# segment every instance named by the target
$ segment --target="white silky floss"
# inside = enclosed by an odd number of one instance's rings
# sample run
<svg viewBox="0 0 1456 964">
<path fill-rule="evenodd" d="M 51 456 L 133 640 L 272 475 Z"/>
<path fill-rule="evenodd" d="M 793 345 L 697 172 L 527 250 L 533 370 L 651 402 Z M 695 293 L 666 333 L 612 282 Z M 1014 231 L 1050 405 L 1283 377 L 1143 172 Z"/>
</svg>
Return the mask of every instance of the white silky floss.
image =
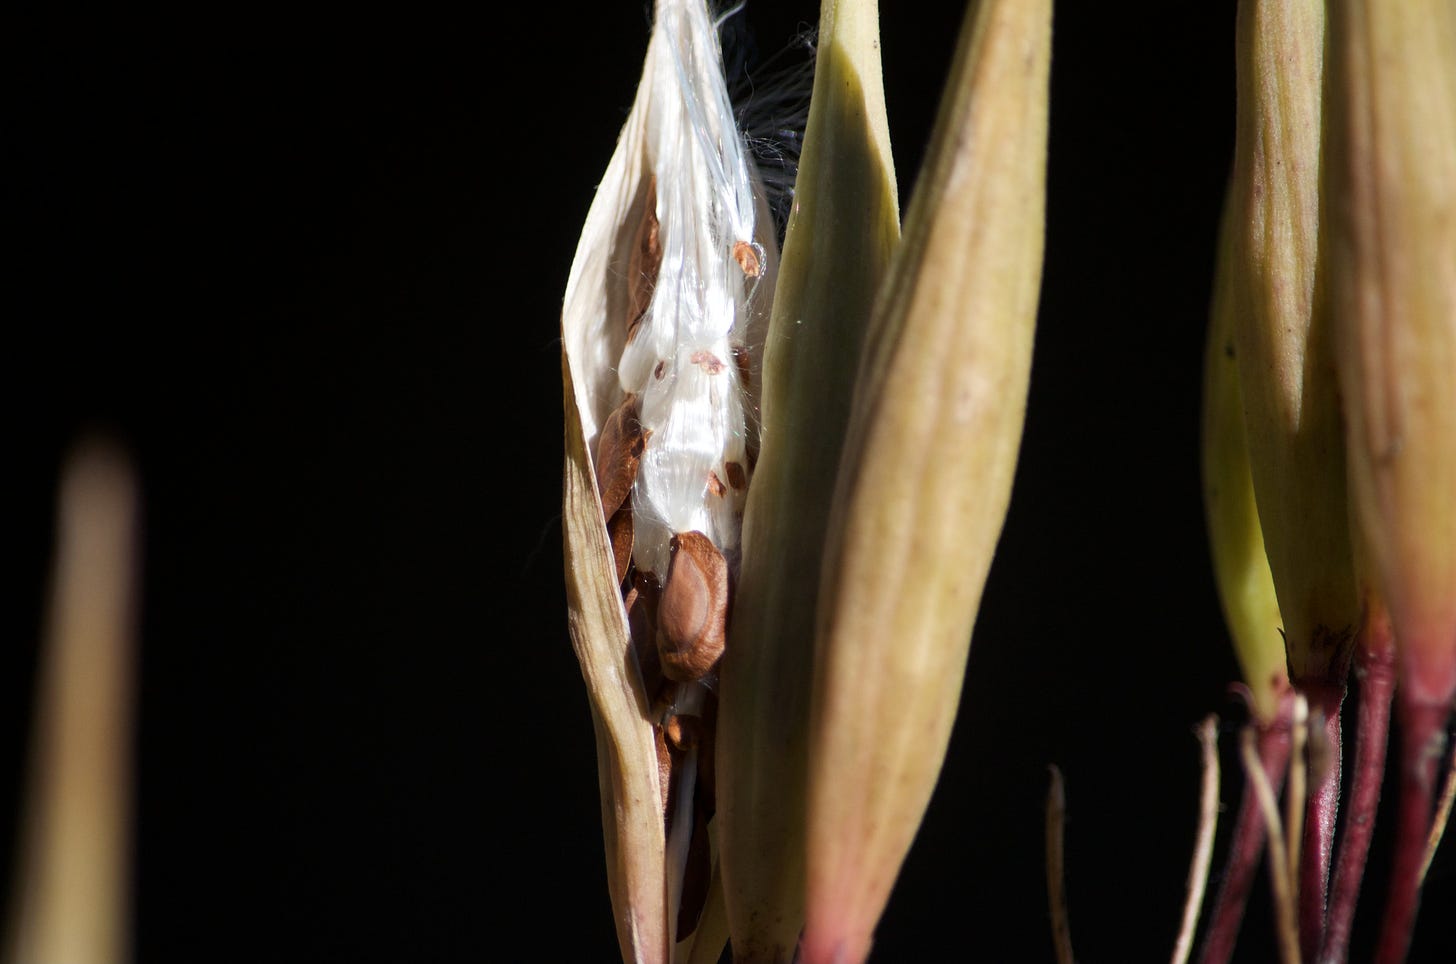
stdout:
<svg viewBox="0 0 1456 964">
<path fill-rule="evenodd" d="M 647 161 L 657 180 L 656 212 L 662 258 L 651 300 L 636 332 L 623 351 L 618 370 L 621 388 L 639 399 L 641 425 L 650 434 L 633 488 L 634 556 L 638 569 L 665 579 L 670 559 L 669 544 L 674 533 L 702 531 L 730 561 L 736 558 L 748 467 L 744 390 L 734 348 L 742 352 L 763 251 L 755 242 L 754 177 L 728 95 L 716 27 L 703 0 L 659 0 L 651 49 L 654 94 L 647 117 Z"/>
</svg>

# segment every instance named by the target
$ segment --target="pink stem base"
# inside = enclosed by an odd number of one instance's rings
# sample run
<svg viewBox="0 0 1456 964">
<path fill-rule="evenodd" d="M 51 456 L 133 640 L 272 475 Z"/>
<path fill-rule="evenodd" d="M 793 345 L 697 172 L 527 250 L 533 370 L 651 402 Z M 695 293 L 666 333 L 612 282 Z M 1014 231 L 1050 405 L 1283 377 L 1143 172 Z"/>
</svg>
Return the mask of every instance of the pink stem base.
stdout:
<svg viewBox="0 0 1456 964">
<path fill-rule="evenodd" d="M 1325 754 L 1319 754 L 1311 744 L 1311 779 L 1307 801 L 1299 871 L 1300 883 L 1298 893 L 1301 958 L 1312 962 L 1320 949 L 1325 927 L 1326 898 L 1339 802 L 1341 774 L 1342 741 L 1340 712 L 1346 689 L 1343 684 L 1336 685 L 1322 680 L 1304 682 L 1297 687 L 1308 698 L 1312 724 L 1322 720 Z"/>
<path fill-rule="evenodd" d="M 1419 902 L 1420 878 L 1431 820 L 1437 770 L 1442 754 L 1445 724 L 1450 712 L 1450 706 L 1421 704 L 1402 697 L 1398 705 L 1402 727 L 1401 778 L 1395 860 L 1375 961 L 1379 964 L 1401 964 L 1409 946 Z"/>
<path fill-rule="evenodd" d="M 1319 958 L 1320 964 L 1342 964 L 1346 961 L 1354 916 L 1373 833 L 1385 769 L 1390 711 L 1395 682 L 1393 639 L 1387 626 L 1382 634 L 1366 636 L 1357 650 L 1355 672 L 1360 688 L 1360 705 L 1357 723 L 1353 781 L 1347 806 L 1345 828 L 1341 837 L 1323 943 Z"/>
<path fill-rule="evenodd" d="M 1249 894 L 1263 853 L 1266 828 L 1251 781 L 1246 777 L 1221 884 L 1214 906 L 1209 916 L 1209 926 L 1199 959 L 1204 964 L 1227 964 L 1232 955 L 1242 922 Z M 1257 745 L 1262 767 L 1276 791 L 1283 783 L 1291 748 L 1290 721 L 1290 703 L 1286 699 L 1281 705 L 1279 716 L 1271 723 L 1257 726 Z"/>
</svg>

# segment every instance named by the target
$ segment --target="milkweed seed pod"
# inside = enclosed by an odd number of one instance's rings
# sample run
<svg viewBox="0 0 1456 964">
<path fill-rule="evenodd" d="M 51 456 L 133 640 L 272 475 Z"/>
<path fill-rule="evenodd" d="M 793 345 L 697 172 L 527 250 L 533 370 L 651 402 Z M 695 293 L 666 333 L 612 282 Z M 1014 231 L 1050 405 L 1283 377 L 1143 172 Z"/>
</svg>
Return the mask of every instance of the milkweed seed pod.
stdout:
<svg viewBox="0 0 1456 964">
<path fill-rule="evenodd" d="M 1262 726 L 1270 726 L 1278 716 L 1281 697 L 1289 691 L 1281 617 L 1256 505 L 1245 432 L 1243 404 L 1234 339 L 1234 319 L 1229 289 L 1230 259 L 1228 217 L 1224 220 L 1205 355 L 1202 410 L 1202 473 L 1204 502 L 1217 590 L 1237 660 L 1249 691 L 1252 714 Z"/>
<path fill-rule="evenodd" d="M 716 713 L 711 674 L 724 645 L 729 598 L 738 565 L 740 518 L 756 450 L 755 373 L 777 268 L 776 244 L 754 169 L 741 141 L 727 93 L 715 27 L 703 0 L 659 0 L 637 96 L 588 216 L 569 277 L 562 316 L 566 459 L 563 511 L 570 630 L 591 701 L 597 744 L 609 886 L 622 956 L 626 961 L 715 960 L 725 936 L 696 932 L 703 903 L 711 895 L 712 723 Z"/>
<path fill-rule="evenodd" d="M 1431 706 L 1447 706 L 1456 692 L 1456 6 L 1446 0 L 1396 4 L 1346 2 L 1333 5 L 1330 140 L 1327 148 L 1332 299 L 1348 436 L 1349 475 L 1354 513 L 1389 612 L 1400 654 L 1402 693 Z"/>
<path fill-rule="evenodd" d="M 821 14 L 813 93 L 764 360 L 761 451 L 744 519 L 743 565 L 722 672 L 722 707 L 719 748 L 722 865 L 735 959 L 740 964 L 790 961 L 803 924 L 804 836 L 808 695 L 812 680 L 814 615 L 829 503 L 848 419 L 852 386 L 873 300 L 899 234 L 897 196 L 884 106 L 875 0 L 825 0 Z"/>
<path fill-rule="evenodd" d="M 958 702 L 975 614 L 1008 503 L 1023 423 L 1042 261 L 1051 15 L 1050 0 L 985 0 L 969 9 L 929 150 L 867 339 L 834 499 L 820 591 L 810 737 L 806 926 L 801 951 L 804 964 L 857 964 L 867 957 L 873 931 L 938 778 Z"/>
<path fill-rule="evenodd" d="M 1447 0 L 1417 0 L 1396 4 L 1347 1 L 1332 3 L 1326 186 L 1332 309 L 1345 411 L 1352 513 L 1361 541 L 1361 560 L 1386 606 L 1395 641 L 1398 679 L 1396 700 L 1403 728 L 1395 856 L 1376 959 L 1384 964 L 1404 959 L 1415 917 L 1435 779 L 1456 684 L 1456 5 Z"/>
<path fill-rule="evenodd" d="M 1319 257 L 1319 176 L 1324 0 L 1243 0 L 1238 13 L 1238 106 L 1234 172 L 1229 202 L 1233 264 L 1230 289 L 1248 449 L 1263 534 L 1286 631 L 1290 675 L 1297 686 L 1325 689 L 1316 705 L 1327 712 L 1339 709 L 1358 612 L 1350 545 L 1342 430 L 1327 314 L 1316 276 Z"/>
</svg>

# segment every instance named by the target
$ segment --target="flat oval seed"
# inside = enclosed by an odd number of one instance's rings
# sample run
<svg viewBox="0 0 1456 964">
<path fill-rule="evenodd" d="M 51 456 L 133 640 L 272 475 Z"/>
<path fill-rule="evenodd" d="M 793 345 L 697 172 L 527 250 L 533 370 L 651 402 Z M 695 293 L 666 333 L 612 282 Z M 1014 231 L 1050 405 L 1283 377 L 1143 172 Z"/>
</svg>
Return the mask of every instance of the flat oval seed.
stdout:
<svg viewBox="0 0 1456 964">
<path fill-rule="evenodd" d="M 639 421 L 635 395 L 630 395 L 606 418 L 597 443 L 596 475 L 605 518 L 611 519 L 627 498 L 635 479 L 648 436 Z"/>
<path fill-rule="evenodd" d="M 674 535 L 670 545 L 672 556 L 668 576 L 659 601 L 657 645 L 663 672 L 670 680 L 691 681 L 702 678 L 719 659 L 724 649 L 728 595 L 728 569 L 723 555 L 702 532 L 693 531 Z"/>
<path fill-rule="evenodd" d="M 655 175 L 650 181 L 644 208 L 643 218 L 638 228 L 637 238 L 630 251 L 628 262 L 629 293 L 630 299 L 628 314 L 628 341 L 634 337 L 640 322 L 649 307 L 660 269 L 662 254 L 660 242 L 660 225 L 656 213 L 656 180 Z"/>
<path fill-rule="evenodd" d="M 625 580 L 630 563 L 634 534 L 633 516 L 630 505 L 624 503 L 607 522 L 608 533 L 619 583 Z"/>
</svg>

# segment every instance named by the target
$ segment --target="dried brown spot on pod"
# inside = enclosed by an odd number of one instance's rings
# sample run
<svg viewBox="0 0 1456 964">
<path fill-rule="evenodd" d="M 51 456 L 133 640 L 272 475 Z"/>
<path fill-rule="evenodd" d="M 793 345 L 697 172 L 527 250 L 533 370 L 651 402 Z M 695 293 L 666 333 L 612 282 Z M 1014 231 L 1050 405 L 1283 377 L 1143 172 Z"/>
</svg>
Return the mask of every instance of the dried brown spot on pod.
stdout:
<svg viewBox="0 0 1456 964">
<path fill-rule="evenodd" d="M 703 677 L 719 659 L 724 649 L 729 584 L 727 563 L 722 554 L 702 532 L 693 531 L 674 535 L 670 544 L 672 559 L 658 605 L 658 652 L 664 675 L 676 681 L 692 681 Z"/>
<path fill-rule="evenodd" d="M 728 483 L 733 489 L 740 491 L 745 490 L 747 483 L 747 476 L 744 467 L 739 463 L 735 461 L 728 461 L 725 466 Z"/>
<path fill-rule="evenodd" d="M 756 278 L 760 276 L 762 268 L 758 253 L 754 246 L 748 242 L 739 240 L 735 243 L 732 250 L 732 256 L 747 277 Z"/>
<path fill-rule="evenodd" d="M 700 350 L 693 353 L 689 360 L 693 364 L 700 365 L 708 374 L 713 375 L 721 373 L 725 364 L 711 352 L 704 350 Z"/>
<path fill-rule="evenodd" d="M 696 929 L 705 905 L 711 879 L 711 855 L 706 816 L 695 808 L 694 819 L 685 866 L 676 929 L 676 941 L 682 941 Z"/>
<path fill-rule="evenodd" d="M 649 434 L 643 429 L 638 416 L 635 395 L 629 394 L 604 422 L 597 444 L 596 475 L 605 517 L 610 520 L 625 501 L 635 480 Z"/>
<path fill-rule="evenodd" d="M 656 177 L 649 182 L 642 220 L 639 225 L 636 238 L 630 250 L 628 260 L 629 295 L 628 320 L 628 341 L 634 337 L 638 327 L 650 304 L 652 294 L 659 274 L 662 257 L 660 241 L 660 225 L 656 213 Z"/>
<path fill-rule="evenodd" d="M 722 497 L 726 491 L 725 485 L 714 471 L 709 471 L 707 481 L 707 489 L 709 493 L 716 497 Z"/>
<path fill-rule="evenodd" d="M 649 704 L 662 700 L 664 688 L 671 685 L 663 676 L 656 641 L 657 603 L 659 590 L 655 574 L 639 572 L 633 574 L 632 583 L 623 601 L 628 615 L 629 630 Z"/>
</svg>

